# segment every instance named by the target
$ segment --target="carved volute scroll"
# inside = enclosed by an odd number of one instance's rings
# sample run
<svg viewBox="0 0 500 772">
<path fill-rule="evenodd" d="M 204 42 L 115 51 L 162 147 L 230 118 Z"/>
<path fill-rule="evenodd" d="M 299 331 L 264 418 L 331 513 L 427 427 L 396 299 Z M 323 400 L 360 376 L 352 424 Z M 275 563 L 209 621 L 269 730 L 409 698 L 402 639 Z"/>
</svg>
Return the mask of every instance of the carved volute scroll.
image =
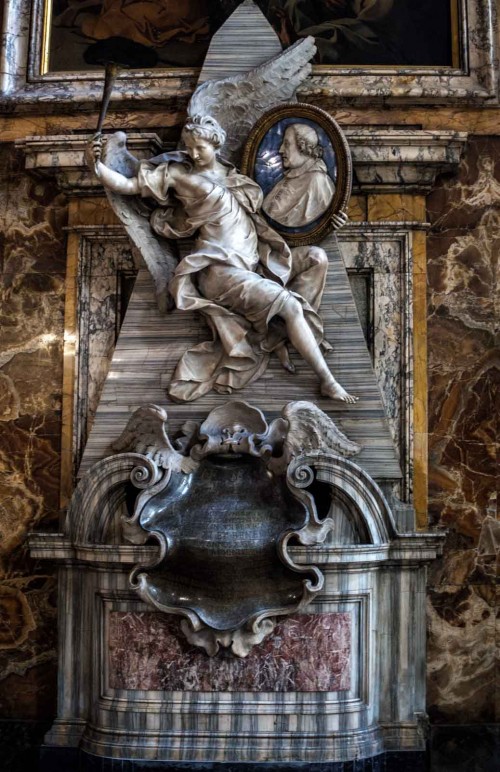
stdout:
<svg viewBox="0 0 500 772">
<path fill-rule="evenodd" d="M 120 460 L 128 459 L 128 476 L 138 492 L 132 516 L 124 518 L 124 535 L 137 544 L 152 538 L 161 547 L 153 562 L 134 566 L 129 583 L 143 600 L 162 611 L 182 616 L 181 628 L 188 640 L 213 656 L 223 645 L 239 656 L 246 656 L 252 647 L 272 632 L 277 617 L 303 609 L 323 588 L 323 575 L 315 565 L 296 564 L 288 548 L 292 544 L 313 545 L 323 542 L 334 525 L 330 517 L 319 518 L 313 495 L 307 489 L 315 477 L 314 462 L 301 463 L 301 453 L 349 455 L 359 452 L 359 446 L 349 441 L 327 416 L 312 403 L 298 402 L 286 404 L 281 416 L 268 425 L 263 413 L 245 402 L 231 401 L 213 410 L 201 425 L 189 420 L 175 449 L 167 434 L 167 412 L 156 405 L 146 405 L 133 414 L 120 438 L 112 446 L 121 453 L 99 462 L 102 467 L 120 465 Z M 137 465 L 131 470 L 130 460 Z"/>
</svg>

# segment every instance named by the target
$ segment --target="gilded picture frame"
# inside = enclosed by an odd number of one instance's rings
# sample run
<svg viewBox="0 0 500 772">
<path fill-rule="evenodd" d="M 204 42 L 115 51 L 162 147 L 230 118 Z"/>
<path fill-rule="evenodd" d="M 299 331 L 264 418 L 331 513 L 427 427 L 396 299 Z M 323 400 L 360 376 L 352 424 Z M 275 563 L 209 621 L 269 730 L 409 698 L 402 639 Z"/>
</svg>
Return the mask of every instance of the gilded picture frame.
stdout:
<svg viewBox="0 0 500 772">
<path fill-rule="evenodd" d="M 418 5 L 409 0 L 339 0 L 334 3 L 324 0 L 312 5 L 305 0 L 258 0 L 259 7 L 275 30 L 285 48 L 308 33 L 315 37 L 318 50 L 315 63 L 318 67 L 391 68 L 459 67 L 461 56 L 459 41 L 461 17 L 460 0 L 422 0 Z M 166 3 L 162 0 L 95 0 L 91 4 L 72 0 L 39 0 L 43 24 L 40 69 L 41 74 L 92 70 L 81 55 L 86 45 L 105 38 L 113 33 L 152 47 L 158 52 L 158 67 L 165 69 L 187 69 L 201 66 L 211 38 L 226 19 L 240 5 L 240 0 L 186 0 L 182 4 Z M 433 22 L 424 41 L 422 33 L 431 9 Z"/>
<path fill-rule="evenodd" d="M 242 158 L 242 172 L 256 181 L 263 190 L 264 198 L 261 212 L 268 223 L 293 247 L 320 243 L 335 227 L 337 217 L 345 214 L 352 189 L 352 163 L 348 143 L 342 131 L 334 119 L 322 109 L 308 104 L 290 103 L 272 109 L 263 115 L 249 134 Z"/>
</svg>

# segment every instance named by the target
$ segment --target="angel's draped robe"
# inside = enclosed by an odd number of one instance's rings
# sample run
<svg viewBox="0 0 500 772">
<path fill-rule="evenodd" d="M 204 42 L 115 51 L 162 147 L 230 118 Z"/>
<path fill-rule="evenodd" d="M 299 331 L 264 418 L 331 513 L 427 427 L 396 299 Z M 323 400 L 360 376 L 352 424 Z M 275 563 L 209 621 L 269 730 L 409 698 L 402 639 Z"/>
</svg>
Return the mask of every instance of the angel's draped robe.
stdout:
<svg viewBox="0 0 500 772">
<path fill-rule="evenodd" d="M 301 302 L 306 320 L 319 344 L 323 342 L 323 327 L 318 311 L 326 281 L 327 259 L 323 250 L 315 247 L 290 248 L 259 214 L 263 196 L 260 187 L 249 178 L 237 172 L 233 166 L 219 159 L 229 171 L 222 183 L 194 170 L 188 156 L 178 151 L 141 164 L 138 173 L 139 189 L 142 196 L 155 199 L 160 205 L 151 215 L 151 226 L 155 232 L 169 239 L 181 239 L 195 236 L 195 249 L 181 260 L 168 286 L 178 309 L 203 313 L 212 332 L 212 340 L 203 342 L 186 351 L 177 364 L 168 392 L 175 401 L 191 401 L 212 390 L 226 394 L 244 387 L 259 377 L 266 370 L 270 353 L 286 341 L 286 330 L 279 314 L 291 294 Z M 173 181 L 168 170 L 174 162 L 186 164 L 186 174 L 200 182 L 199 195 L 192 197 L 172 196 Z"/>
</svg>

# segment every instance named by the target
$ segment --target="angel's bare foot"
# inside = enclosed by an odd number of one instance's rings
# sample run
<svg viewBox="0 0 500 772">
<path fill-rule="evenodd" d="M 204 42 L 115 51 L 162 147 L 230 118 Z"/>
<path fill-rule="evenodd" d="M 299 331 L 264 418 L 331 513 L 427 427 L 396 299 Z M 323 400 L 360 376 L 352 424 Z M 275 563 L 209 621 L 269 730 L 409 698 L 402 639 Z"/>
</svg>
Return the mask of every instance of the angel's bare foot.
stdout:
<svg viewBox="0 0 500 772">
<path fill-rule="evenodd" d="M 332 399 L 341 401 L 352 404 L 356 403 L 359 398 L 346 392 L 344 388 L 332 377 L 331 379 L 321 382 L 321 394 Z"/>
<path fill-rule="evenodd" d="M 291 373 L 295 373 L 296 369 L 294 364 L 290 360 L 288 348 L 286 344 L 283 344 L 276 349 L 276 354 L 280 362 L 284 369 Z"/>
</svg>

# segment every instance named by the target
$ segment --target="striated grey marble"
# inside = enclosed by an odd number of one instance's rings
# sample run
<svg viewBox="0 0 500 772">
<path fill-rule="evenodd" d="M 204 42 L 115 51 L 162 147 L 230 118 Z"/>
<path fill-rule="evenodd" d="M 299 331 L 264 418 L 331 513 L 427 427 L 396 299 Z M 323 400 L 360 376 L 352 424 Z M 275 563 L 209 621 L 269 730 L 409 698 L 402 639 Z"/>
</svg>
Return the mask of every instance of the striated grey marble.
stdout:
<svg viewBox="0 0 500 772">
<path fill-rule="evenodd" d="M 262 12 L 252 0 L 246 0 L 236 9 L 213 37 L 210 46 L 210 57 L 205 62 L 199 75 L 198 84 L 202 84 L 208 80 L 215 80 L 245 73 L 281 53 L 282 47 L 277 34 L 264 18 Z M 234 50 L 245 50 L 245 57 L 234 57 Z M 248 46 L 248 41 L 256 39 L 258 35 L 258 45 Z"/>
<path fill-rule="evenodd" d="M 381 399 L 345 270 L 335 242 L 332 238 L 322 244 L 329 256 L 330 264 L 321 311 L 325 324 L 325 337 L 334 348 L 327 359 L 338 379 L 348 391 L 361 397 L 359 403 L 345 407 L 319 396 L 316 378 L 294 353 L 292 359 L 296 365 L 296 374 L 286 373 L 277 360 L 271 361 L 266 374 L 253 384 L 237 392 L 237 398 L 249 401 L 273 417 L 281 410 L 284 394 L 291 400 L 305 399 L 314 402 L 335 420 L 350 439 L 364 446 L 358 461 L 375 478 L 399 480 L 401 473 L 391 434 L 387 424 Z M 166 317 L 160 315 L 156 307 L 149 275 L 140 271 L 121 331 L 82 462 L 81 474 L 109 451 L 109 441 L 123 430 L 131 412 L 145 402 L 167 405 L 165 393 L 178 358 L 192 344 L 205 339 L 206 335 L 195 315 L 176 311 Z M 172 432 L 177 431 L 187 419 L 198 420 L 221 402 L 221 397 L 211 392 L 189 405 L 168 403 L 169 420 Z"/>
</svg>

